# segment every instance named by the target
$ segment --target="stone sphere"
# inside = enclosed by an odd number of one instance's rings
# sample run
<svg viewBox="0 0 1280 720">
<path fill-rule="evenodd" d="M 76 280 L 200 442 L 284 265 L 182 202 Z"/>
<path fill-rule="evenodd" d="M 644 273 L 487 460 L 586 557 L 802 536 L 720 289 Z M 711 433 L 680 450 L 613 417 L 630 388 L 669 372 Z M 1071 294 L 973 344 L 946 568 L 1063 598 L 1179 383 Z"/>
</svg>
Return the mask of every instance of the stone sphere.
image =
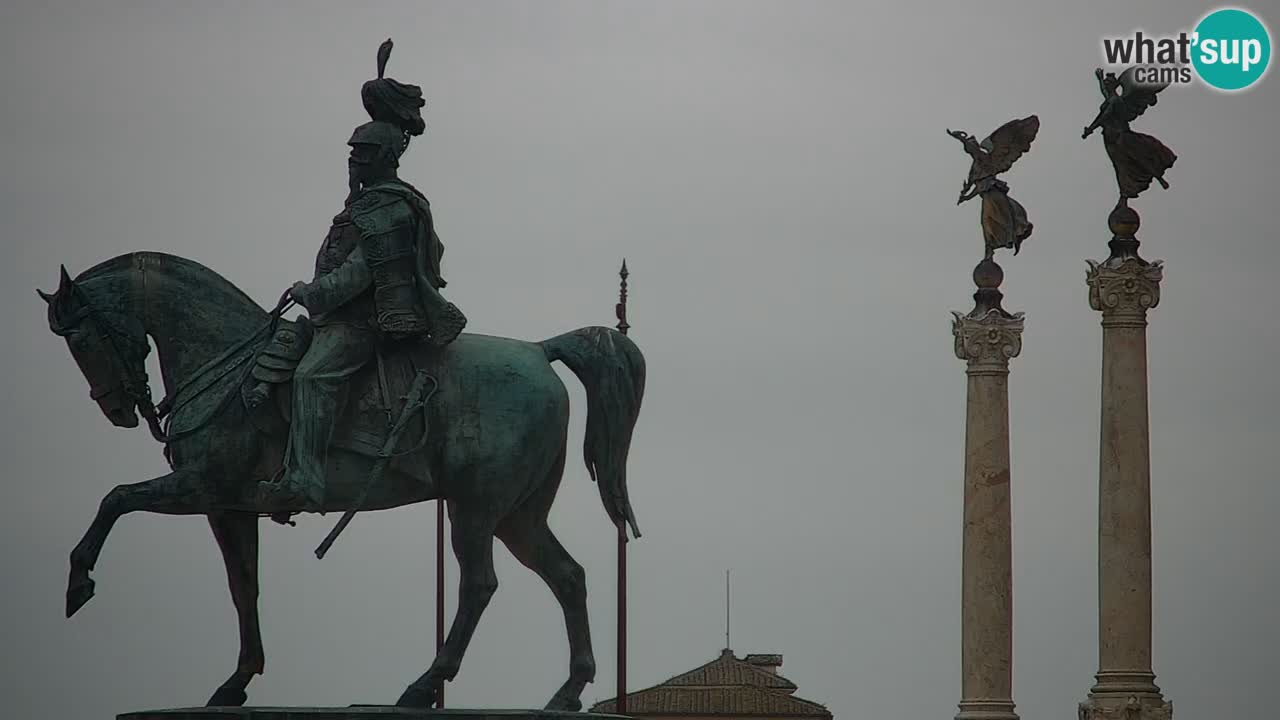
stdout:
<svg viewBox="0 0 1280 720">
<path fill-rule="evenodd" d="M 1002 268 L 991 259 L 984 259 L 975 268 L 973 275 L 974 282 L 978 288 L 991 289 L 998 288 L 1002 282 L 1004 276 Z"/>
<path fill-rule="evenodd" d="M 1114 236 L 1122 238 L 1134 238 L 1140 226 L 1140 219 L 1138 213 L 1126 205 L 1117 205 L 1110 214 L 1108 218 L 1109 228 Z"/>
</svg>

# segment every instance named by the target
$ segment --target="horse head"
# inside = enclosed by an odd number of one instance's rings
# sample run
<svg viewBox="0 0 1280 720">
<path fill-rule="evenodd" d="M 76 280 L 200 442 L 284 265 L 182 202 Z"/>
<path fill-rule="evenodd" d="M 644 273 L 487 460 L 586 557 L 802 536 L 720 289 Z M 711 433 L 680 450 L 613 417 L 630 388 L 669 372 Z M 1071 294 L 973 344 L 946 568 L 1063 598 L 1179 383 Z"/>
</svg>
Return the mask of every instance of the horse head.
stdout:
<svg viewBox="0 0 1280 720">
<path fill-rule="evenodd" d="M 142 324 L 134 318 L 105 311 L 94 306 L 88 293 L 73 280 L 63 265 L 58 289 L 52 294 L 37 290 L 38 295 L 47 303 L 49 328 L 53 333 L 64 338 L 73 357 L 90 387 L 90 394 L 107 418 L 118 427 L 133 428 L 139 425 L 138 404 L 147 388 L 145 360 L 149 346 Z"/>
</svg>

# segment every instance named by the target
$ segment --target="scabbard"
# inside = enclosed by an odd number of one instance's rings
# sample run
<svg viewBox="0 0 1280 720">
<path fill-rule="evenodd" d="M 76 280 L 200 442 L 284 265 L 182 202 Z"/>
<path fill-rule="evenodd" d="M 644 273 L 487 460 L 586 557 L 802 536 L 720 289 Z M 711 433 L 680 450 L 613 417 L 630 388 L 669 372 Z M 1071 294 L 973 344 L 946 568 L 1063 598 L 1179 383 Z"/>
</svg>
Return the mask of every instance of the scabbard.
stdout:
<svg viewBox="0 0 1280 720">
<path fill-rule="evenodd" d="M 405 404 L 397 420 L 390 429 L 383 446 L 370 472 L 368 482 L 358 501 L 344 513 L 340 520 L 315 550 L 316 557 L 321 560 L 332 545 L 358 512 L 362 509 L 371 490 L 381 478 L 390 462 L 400 438 L 411 417 L 423 404 L 423 395 L 429 375 L 419 369 L 405 397 Z"/>
</svg>

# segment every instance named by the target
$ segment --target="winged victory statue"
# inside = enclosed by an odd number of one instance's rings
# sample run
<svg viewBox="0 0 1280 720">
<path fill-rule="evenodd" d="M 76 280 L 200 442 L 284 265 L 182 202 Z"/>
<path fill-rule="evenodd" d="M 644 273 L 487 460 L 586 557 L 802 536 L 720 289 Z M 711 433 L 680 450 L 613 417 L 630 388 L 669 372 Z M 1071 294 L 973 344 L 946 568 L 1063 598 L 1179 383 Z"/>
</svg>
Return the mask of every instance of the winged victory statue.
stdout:
<svg viewBox="0 0 1280 720">
<path fill-rule="evenodd" d="M 1021 245 L 1032 233 L 1033 225 L 1027 218 L 1025 208 L 1008 194 L 1009 185 L 996 176 L 1007 171 L 1021 156 L 1028 151 L 1038 132 L 1040 122 L 1035 114 L 1024 118 L 1012 120 L 1002 125 L 980 142 L 965 131 L 946 130 L 948 134 L 962 142 L 965 152 L 971 156 L 972 163 L 956 204 L 961 204 L 976 197 L 982 197 L 981 220 L 985 243 L 985 259 L 991 260 L 996 249 L 1006 248 L 1018 253 Z"/>
<path fill-rule="evenodd" d="M 1139 68 L 1131 67 L 1118 76 L 1096 69 L 1095 74 L 1104 100 L 1096 117 L 1084 131 L 1082 137 L 1086 139 L 1097 129 L 1102 129 L 1104 146 L 1115 170 L 1122 206 L 1129 198 L 1135 198 L 1149 187 L 1153 179 L 1166 189 L 1170 186 L 1163 176 L 1177 159 L 1176 154 L 1155 137 L 1130 130 L 1130 123 L 1158 103 L 1158 95 L 1169 83 L 1139 83 L 1137 76 Z"/>
</svg>

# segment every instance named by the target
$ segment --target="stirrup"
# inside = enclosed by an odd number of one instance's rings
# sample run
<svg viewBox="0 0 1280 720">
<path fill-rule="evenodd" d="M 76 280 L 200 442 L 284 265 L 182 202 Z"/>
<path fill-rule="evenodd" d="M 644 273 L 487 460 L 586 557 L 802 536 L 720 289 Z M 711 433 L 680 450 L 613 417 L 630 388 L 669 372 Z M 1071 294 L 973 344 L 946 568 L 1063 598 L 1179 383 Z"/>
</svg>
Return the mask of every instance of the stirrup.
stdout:
<svg viewBox="0 0 1280 720">
<path fill-rule="evenodd" d="M 302 512 L 314 512 L 324 515 L 322 500 L 314 498 L 304 489 L 290 485 L 286 479 L 268 481 L 260 481 L 257 490 L 257 498 L 260 502 L 273 503 L 283 500 L 291 505 L 296 505 L 301 509 L 294 511 L 281 511 L 272 514 L 298 514 Z"/>
<path fill-rule="evenodd" d="M 269 516 L 272 521 L 282 525 L 293 527 L 296 527 L 297 523 L 291 519 L 298 513 L 286 511 L 271 513 Z"/>
</svg>

